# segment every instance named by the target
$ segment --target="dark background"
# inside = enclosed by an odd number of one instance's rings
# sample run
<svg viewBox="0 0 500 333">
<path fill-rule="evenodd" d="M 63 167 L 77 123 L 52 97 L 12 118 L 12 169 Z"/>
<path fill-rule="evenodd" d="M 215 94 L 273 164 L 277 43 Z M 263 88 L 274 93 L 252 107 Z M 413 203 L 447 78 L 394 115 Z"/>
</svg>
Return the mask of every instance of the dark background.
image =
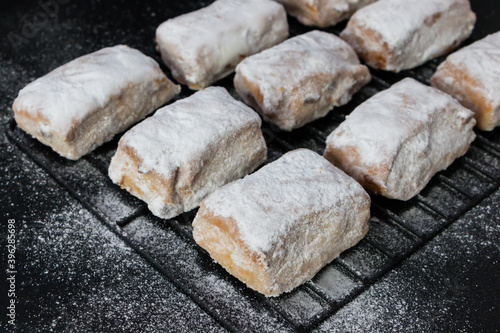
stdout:
<svg viewBox="0 0 500 333">
<path fill-rule="evenodd" d="M 407 211 L 404 205 L 389 200 L 375 199 L 380 208 L 374 212 L 381 220 L 374 222 L 367 240 L 325 269 L 315 281 L 293 293 L 277 299 L 267 300 L 248 290 L 216 265 L 192 243 L 189 234 L 190 214 L 174 222 L 154 220 L 139 202 L 115 190 L 103 177 L 103 170 L 116 144 L 116 139 L 81 162 L 70 164 L 18 131 L 13 124 L 12 102 L 22 87 L 51 70 L 81 55 L 115 44 L 127 44 L 162 62 L 154 47 L 154 30 L 164 20 L 205 6 L 212 1 L 43 1 L 1 1 L 0 11 L 0 206 L 2 267 L 6 264 L 6 225 L 9 218 L 15 220 L 17 242 L 16 263 L 16 331 L 24 331 L 244 331 L 292 331 L 296 330 L 345 331 L 499 331 L 500 193 L 498 189 L 500 175 L 499 130 L 479 134 L 485 141 L 478 142 L 477 151 L 489 152 L 478 157 L 468 154 L 469 161 L 455 163 L 449 172 L 437 177 L 410 208 L 437 205 L 440 216 L 427 234 L 422 233 L 425 218 L 415 214 L 412 221 L 423 227 L 413 233 L 384 218 L 384 211 Z M 264 124 L 272 159 L 297 146 L 322 147 L 305 139 L 310 133 L 339 121 L 336 114 L 289 135 Z M 475 163 L 492 176 L 475 188 L 466 183 L 467 191 L 474 192 L 463 205 L 455 205 L 460 195 L 445 201 L 440 185 L 453 182 L 453 174 L 460 174 L 467 163 Z M 500 29 L 500 4 L 497 0 L 471 1 L 479 20 L 472 36 L 464 45 Z M 361 97 L 338 111 L 344 116 L 373 90 L 379 90 L 405 76 L 416 76 L 425 82 L 441 58 L 413 71 L 396 74 L 373 72 L 376 80 L 361 93 Z M 2 268 L 0 298 L 0 328 L 13 329 L 6 322 L 7 291 L 5 272 Z M 317 287 L 328 282 L 327 276 L 344 276 L 342 288 L 335 296 L 323 295 Z M 310 30 L 289 17 L 292 35 Z M 394 240 L 395 256 L 388 244 L 382 245 L 385 236 Z M 230 78 L 218 82 L 234 94 Z M 344 27 L 344 23 L 326 30 L 337 33 Z M 207 272 L 198 276 L 193 266 Z M 376 258 L 375 274 L 369 270 Z M 182 97 L 192 93 L 183 87 Z M 395 230 L 409 236 L 398 236 Z"/>
</svg>

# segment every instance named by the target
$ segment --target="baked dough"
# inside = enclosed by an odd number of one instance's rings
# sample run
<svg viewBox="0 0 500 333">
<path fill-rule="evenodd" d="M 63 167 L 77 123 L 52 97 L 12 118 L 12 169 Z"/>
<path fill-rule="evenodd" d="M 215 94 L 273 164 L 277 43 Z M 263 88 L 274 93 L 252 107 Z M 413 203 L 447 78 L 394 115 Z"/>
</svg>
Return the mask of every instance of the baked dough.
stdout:
<svg viewBox="0 0 500 333">
<path fill-rule="evenodd" d="M 251 288 L 267 296 L 275 296 L 293 289 L 311 278 L 324 266 L 333 260 L 343 251 L 357 243 L 368 231 L 367 223 L 370 213 L 370 197 L 358 183 L 316 153 L 305 149 L 299 149 L 290 152 L 251 175 L 220 188 L 207 197 L 202 203 L 193 223 L 193 234 L 195 241 L 230 273 L 245 283 Z"/>
<path fill-rule="evenodd" d="M 298 19 L 302 23 L 306 25 L 312 25 L 321 27 L 325 27 L 337 24 L 339 22 L 350 17 L 355 11 L 378 0 L 274 0 L 284 5 L 288 13 Z"/>
<path fill-rule="evenodd" d="M 398 72 L 405 69 L 413 68 L 433 58 L 449 52 L 457 46 L 471 34 L 477 17 L 471 10 L 469 0 L 420 0 L 416 1 L 400 0 L 380 0 L 357 11 L 351 18 L 346 28 L 341 35 L 357 52 L 360 57 L 365 60 L 368 65 L 374 68 Z"/>
<path fill-rule="evenodd" d="M 472 129 L 475 124 L 472 112 L 462 106 L 450 96 L 436 89 L 422 84 L 408 77 L 390 88 L 375 95 L 356 108 L 339 127 L 328 136 L 324 157 L 343 170 L 366 188 L 389 198 L 408 200 L 420 192 L 435 173 L 448 167 L 454 159 L 464 154 L 475 137 Z"/>
<path fill-rule="evenodd" d="M 338 37 L 329 33 L 318 31 L 313 31 L 289 39 L 280 44 L 253 56 L 248 57 L 237 66 L 234 82 L 237 91 L 244 101 L 263 115 L 264 119 L 287 131 L 300 127 L 318 118 L 325 116 L 333 107 L 346 104 L 357 91 L 371 79 L 368 68 L 360 63 L 355 52 L 348 44 Z"/>
<path fill-rule="evenodd" d="M 170 218 L 197 207 L 203 198 L 218 187 L 233 180 L 240 178 L 252 171 L 266 159 L 267 149 L 260 127 L 261 121 L 258 115 L 246 105 L 233 99 L 225 89 L 220 87 L 210 87 L 191 96 L 160 109 L 154 115 L 134 127 L 124 134 L 119 143 L 117 151 L 110 164 L 109 175 L 112 181 L 147 203 L 152 213 L 159 217 Z"/>
<path fill-rule="evenodd" d="M 192 89 L 202 89 L 233 72 L 237 64 L 247 56 L 257 53 L 282 41 L 288 37 L 288 25 L 284 8 L 279 4 L 270 0 L 219 0 L 204 8 L 169 20 L 160 25 L 156 31 L 157 49 L 161 52 L 162 58 L 171 71 L 176 80 L 187 85 Z"/>
<path fill-rule="evenodd" d="M 75 160 L 88 153 L 144 117 L 171 99 L 180 92 L 180 86 L 174 84 L 167 78 L 153 59 L 136 50 L 123 45 L 117 45 L 78 58 L 54 70 L 29 84 L 21 90 L 13 105 L 16 121 L 19 127 L 66 158 Z"/>
<path fill-rule="evenodd" d="M 475 117 L 477 122 L 476 126 L 482 130 L 491 130 L 500 125 L 500 31 L 482 39 L 450 55 L 438 68 L 436 72 L 431 79 L 431 84 L 456 98 L 461 104 L 475 112 Z"/>
</svg>

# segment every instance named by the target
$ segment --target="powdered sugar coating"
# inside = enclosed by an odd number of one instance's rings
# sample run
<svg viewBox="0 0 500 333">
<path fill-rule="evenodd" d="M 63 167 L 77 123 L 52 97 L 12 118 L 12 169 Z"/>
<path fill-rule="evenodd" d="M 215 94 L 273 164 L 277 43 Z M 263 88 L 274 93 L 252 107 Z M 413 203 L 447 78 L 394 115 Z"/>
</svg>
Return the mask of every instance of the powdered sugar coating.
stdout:
<svg viewBox="0 0 500 333">
<path fill-rule="evenodd" d="M 450 101 L 446 95 L 437 93 L 433 89 L 417 83 L 412 79 L 405 79 L 394 85 L 388 90 L 378 93 L 357 107 L 336 130 L 327 137 L 327 144 L 333 140 L 335 145 L 342 146 L 356 145 L 359 152 L 360 164 L 365 165 L 381 165 L 390 164 L 390 160 L 397 154 L 400 144 L 415 131 L 414 122 L 428 123 L 436 109 L 444 107 Z M 426 107 L 430 98 L 436 107 L 434 108 Z M 409 103 L 405 105 L 405 98 Z M 403 105 L 408 106 L 402 109 Z M 466 116 L 466 111 L 462 113 Z"/>
<path fill-rule="evenodd" d="M 465 106 L 470 108 L 475 111 L 478 122 L 478 127 L 484 130 L 491 130 L 500 123 L 500 31 L 486 37 L 450 55 L 438 68 L 436 72 L 431 79 L 431 83 L 438 88 L 452 95 Z M 469 80 L 464 80 L 464 74 L 471 79 Z"/>
<path fill-rule="evenodd" d="M 50 130 L 64 134 L 71 130 L 75 124 L 80 122 L 94 112 L 106 106 L 110 100 L 130 85 L 157 80 L 167 80 L 157 63 L 151 58 L 146 56 L 139 51 L 124 45 L 105 48 L 95 52 L 78 58 L 52 71 L 46 75 L 32 82 L 20 91 L 19 95 L 14 103 L 14 108 L 29 113 L 34 118 L 43 117 L 49 122 Z"/>
<path fill-rule="evenodd" d="M 193 223 L 193 236 L 196 242 L 210 253 L 223 267 L 250 287 L 267 296 L 275 296 L 293 289 L 313 277 L 319 270 L 338 256 L 341 252 L 354 245 L 365 235 L 368 229 L 367 223 L 370 213 L 370 197 L 358 183 L 317 154 L 307 149 L 299 149 L 290 152 L 251 175 L 220 188 L 207 197 L 202 203 Z"/>
<path fill-rule="evenodd" d="M 436 89 L 419 83 L 413 79 L 407 78 L 395 84 L 390 88 L 373 96 L 355 109 L 340 126 L 328 136 L 325 156 L 362 184 L 374 184 L 377 191 L 392 198 L 406 200 L 416 195 L 436 172 L 445 168 L 458 156 L 463 154 L 475 136 L 472 129 L 475 123 L 471 111 L 463 107 L 450 96 Z"/>
<path fill-rule="evenodd" d="M 142 160 L 141 171 L 146 172 L 153 169 L 161 173 L 167 174 L 203 154 L 207 147 L 216 144 L 222 138 L 250 123 L 257 123 L 260 127 L 261 121 L 258 115 L 247 106 L 231 97 L 225 89 L 220 87 L 211 87 L 196 93 L 191 96 L 159 109 L 154 115 L 131 129 L 121 138 L 122 144 L 133 148 L 137 155 Z"/>
<path fill-rule="evenodd" d="M 277 0 L 277 2 L 282 3 L 285 7 L 290 15 L 295 16 L 302 23 L 308 25 L 315 25 L 321 27 L 325 27 L 333 25 L 349 17 L 357 10 L 378 0 Z"/>
<path fill-rule="evenodd" d="M 187 83 L 191 89 L 201 89 L 232 72 L 237 64 L 246 57 L 276 44 L 288 37 L 288 25 L 284 8 L 278 3 L 268 0 L 218 0 L 211 5 L 194 12 L 188 13 L 166 21 L 159 26 L 156 32 L 156 40 L 163 59 L 177 80 L 182 83 Z"/>
<path fill-rule="evenodd" d="M 497 32 L 486 37 L 450 55 L 446 60 L 457 65 L 466 67 L 470 73 L 474 73 L 474 76 L 480 80 L 478 83 L 481 87 L 486 90 L 491 97 L 498 96 L 500 89 L 500 32 Z"/>
<path fill-rule="evenodd" d="M 334 35 L 320 31 L 313 31 L 288 39 L 280 44 L 245 59 L 236 67 L 235 86 L 238 92 L 247 103 L 255 107 L 267 121 L 274 123 L 282 129 L 290 131 L 325 115 L 335 106 L 346 104 L 354 93 L 371 79 L 368 68 L 360 63 L 354 50 L 346 42 Z"/>
<path fill-rule="evenodd" d="M 260 128 L 261 120 L 255 112 L 244 104 L 232 98 L 223 87 L 210 87 L 187 98 L 180 100 L 157 111 L 155 115 L 132 128 L 121 138 L 118 149 L 110 164 L 109 175 L 113 182 L 122 186 L 134 195 L 147 202 L 150 210 L 157 216 L 164 218 L 170 218 L 197 207 L 204 197 L 220 186 L 243 176 L 252 171 L 265 160 L 267 151 L 266 145 Z"/>
<path fill-rule="evenodd" d="M 298 149 L 284 155 L 274 162 L 265 166 L 255 173 L 220 188 L 204 200 L 205 207 L 215 215 L 234 219 L 240 237 L 247 247 L 259 253 L 281 255 L 280 251 L 287 251 L 279 246 L 287 247 L 286 242 L 297 231 L 305 227 L 297 225 L 304 216 L 331 210 L 341 211 L 347 209 L 348 204 L 364 206 L 370 199 L 361 186 L 343 172 L 332 165 L 323 158 L 310 150 Z M 269 252 L 278 248 L 273 254 Z M 332 223 L 338 223 L 332 219 Z"/>
<path fill-rule="evenodd" d="M 476 18 L 475 14 L 470 10 L 469 0 L 423 0 L 417 1 L 395 0 L 380 0 L 361 9 L 353 15 L 341 37 L 347 40 L 366 61 L 370 66 L 387 70 L 397 71 L 415 67 L 446 52 L 457 45 L 471 34 Z"/>
</svg>

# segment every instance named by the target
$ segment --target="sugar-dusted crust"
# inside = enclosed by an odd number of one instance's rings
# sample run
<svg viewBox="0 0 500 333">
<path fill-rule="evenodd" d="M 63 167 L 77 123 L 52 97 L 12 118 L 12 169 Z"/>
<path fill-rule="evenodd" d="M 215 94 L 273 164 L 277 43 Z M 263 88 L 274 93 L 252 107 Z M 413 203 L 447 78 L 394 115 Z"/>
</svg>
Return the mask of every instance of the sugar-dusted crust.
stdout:
<svg viewBox="0 0 500 333">
<path fill-rule="evenodd" d="M 233 99 L 224 88 L 210 87 L 191 96 L 160 109 L 151 117 L 129 130 L 120 140 L 117 151 L 110 164 L 109 175 L 112 181 L 147 203 L 150 210 L 157 216 L 164 218 L 170 218 L 197 207 L 203 198 L 218 187 L 251 172 L 266 159 L 267 149 L 260 127 L 261 121 L 257 114 L 244 104 Z"/>
<path fill-rule="evenodd" d="M 367 223 L 370 212 L 370 198 L 361 186 L 343 172 L 315 153 L 305 149 L 299 149 L 288 153 L 253 174 L 222 187 L 211 194 L 203 201 L 193 223 L 193 235 L 196 242 L 205 249 L 229 272 L 252 288 L 267 296 L 274 296 L 289 291 L 313 277 L 321 268 L 330 262 L 344 250 L 356 244 L 368 231 Z"/>
<path fill-rule="evenodd" d="M 131 125 L 140 120 L 180 92 L 180 87 L 168 80 L 155 61 L 136 50 L 123 45 L 106 48 L 76 59 L 58 68 L 29 84 L 21 90 L 13 105 L 17 124 L 24 130 L 68 159 L 77 159 L 91 151 Z"/>
<path fill-rule="evenodd" d="M 202 89 L 219 79 L 231 73 L 239 62 L 246 57 L 259 52 L 280 42 L 288 37 L 288 25 L 284 8 L 279 4 L 270 0 L 219 0 L 204 8 L 166 21 L 157 28 L 156 33 L 157 49 L 161 52 L 162 58 L 171 71 L 176 80 L 187 85 L 192 89 Z"/>
<path fill-rule="evenodd" d="M 459 101 L 464 106 L 474 111 L 477 123 L 476 126 L 482 130 L 492 130 L 500 124 L 500 32 L 496 32 L 450 55 L 438 68 L 436 72 L 431 79 L 431 84 L 435 87 L 451 95 Z"/>
<path fill-rule="evenodd" d="M 300 22 L 306 25 L 312 25 L 322 27 L 330 26 L 350 17 L 355 11 L 378 0 L 275 0 L 284 5 L 289 14 L 296 17 Z"/>
<path fill-rule="evenodd" d="M 398 72 L 405 69 L 413 68 L 433 58 L 449 52 L 457 46 L 471 34 L 475 23 L 476 17 L 470 8 L 469 0 L 421 0 L 417 1 L 397 0 L 380 0 L 357 11 L 351 18 L 345 30 L 341 33 L 341 37 L 348 42 L 365 61 L 370 67 Z"/>
<path fill-rule="evenodd" d="M 389 89 L 377 94 L 356 108 L 339 127 L 328 136 L 324 157 L 339 167 L 359 182 L 365 188 L 390 198 L 408 200 L 420 192 L 435 173 L 446 168 L 458 157 L 464 154 L 475 137 L 472 129 L 475 124 L 472 112 L 462 106 L 450 96 L 434 88 L 426 86 L 412 79 L 407 78 L 394 85 Z"/>
<path fill-rule="evenodd" d="M 262 114 L 265 120 L 273 123 L 284 130 L 290 131 L 325 115 L 335 106 L 346 104 L 361 87 L 370 81 L 371 77 L 367 67 L 360 64 L 355 52 L 348 44 L 333 34 L 317 31 L 313 31 L 292 38 L 258 54 L 248 57 L 237 66 L 234 82 L 236 89 L 245 102 L 253 107 Z"/>
</svg>

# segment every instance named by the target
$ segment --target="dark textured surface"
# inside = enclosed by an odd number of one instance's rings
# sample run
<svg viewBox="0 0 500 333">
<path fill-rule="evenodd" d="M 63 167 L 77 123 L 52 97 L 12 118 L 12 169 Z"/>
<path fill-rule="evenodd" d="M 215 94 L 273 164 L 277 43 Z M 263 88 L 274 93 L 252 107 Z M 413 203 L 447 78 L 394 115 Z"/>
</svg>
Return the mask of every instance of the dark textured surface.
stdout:
<svg viewBox="0 0 500 333">
<path fill-rule="evenodd" d="M 179 326 L 188 331 L 225 331 L 214 320 L 136 253 L 63 189 L 45 172 L 38 167 L 16 148 L 6 141 L 5 135 L 0 134 L 0 168 L 2 175 L 0 191 L 0 210 L 2 214 L 2 230 L 1 253 L 2 257 L 0 330 L 11 328 L 7 323 L 5 313 L 7 296 L 5 271 L 6 225 L 8 219 L 15 219 L 17 243 L 16 262 L 17 323 L 15 330 L 20 332 L 77 331 L 109 331 L 152 332 L 163 331 L 178 332 Z"/>
<path fill-rule="evenodd" d="M 445 231 L 357 298 L 319 326 L 317 332 L 387 332 L 391 331 L 406 332 L 491 332 L 498 331 L 500 327 L 499 291 L 500 271 L 500 221 L 498 204 L 500 200 L 500 191 L 497 191 L 478 206 L 459 219 Z"/>
<path fill-rule="evenodd" d="M 39 1 L 0 2 L 0 88 L 0 160 L 1 264 L 6 265 L 6 227 L 8 219 L 16 219 L 17 253 L 17 331 L 236 331 L 277 332 L 318 330 L 325 331 L 494 331 L 500 326 L 498 305 L 499 281 L 498 245 L 500 222 L 500 131 L 481 132 L 466 156 L 459 159 L 447 170 L 436 175 L 420 195 L 406 203 L 373 197 L 371 228 L 365 239 L 322 270 L 312 281 L 281 297 L 267 299 L 249 289 L 226 272 L 192 241 L 191 224 L 195 210 L 168 221 L 152 217 L 143 203 L 114 186 L 105 173 L 116 148 L 117 138 L 76 163 L 65 160 L 18 129 L 12 119 L 11 103 L 21 87 L 54 68 L 79 56 L 109 45 L 125 43 L 160 61 L 153 42 L 155 27 L 167 18 L 202 7 L 210 2 L 143 1 L 139 3 L 90 1 L 86 2 L 45 0 Z M 361 102 L 407 75 L 426 83 L 442 57 L 413 70 L 397 74 L 373 71 L 374 80 L 359 92 L 348 105 L 337 109 L 327 116 L 291 133 L 285 133 L 264 122 L 263 129 L 269 148 L 268 163 L 295 147 L 305 147 L 322 153 L 326 136 Z M 465 44 L 483 37 L 489 32 L 500 30 L 498 0 L 471 1 L 479 19 L 473 35 Z M 0 306 L 6 308 L 6 276 L 2 267 Z M 311 30 L 290 19 L 291 35 Z M 226 87 L 236 97 L 230 77 L 217 83 Z M 0 313 L 0 329 L 8 327 L 3 309 Z M 327 30 L 337 34 L 345 23 Z M 192 93 L 184 87 L 180 98 Z M 41 4 L 58 4 L 49 8 Z"/>
</svg>

